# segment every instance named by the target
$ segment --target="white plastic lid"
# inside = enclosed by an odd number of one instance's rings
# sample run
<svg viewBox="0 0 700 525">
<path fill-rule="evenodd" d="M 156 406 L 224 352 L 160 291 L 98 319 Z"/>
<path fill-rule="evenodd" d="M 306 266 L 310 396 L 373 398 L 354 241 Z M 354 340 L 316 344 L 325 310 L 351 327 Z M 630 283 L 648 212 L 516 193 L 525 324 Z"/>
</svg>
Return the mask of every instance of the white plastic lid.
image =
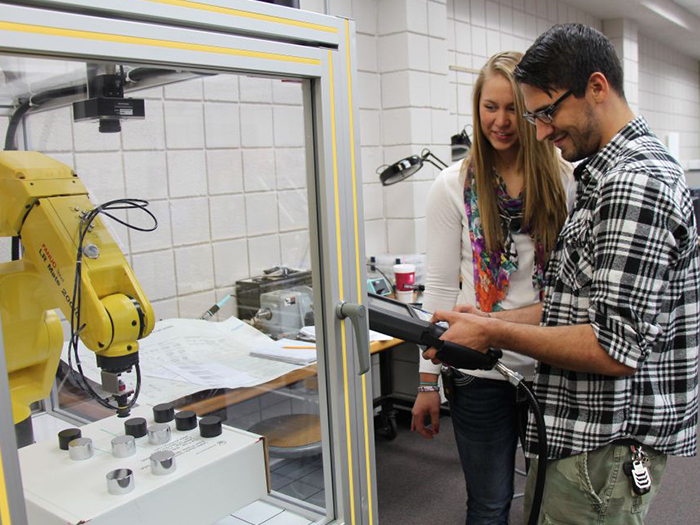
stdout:
<svg viewBox="0 0 700 525">
<path fill-rule="evenodd" d="M 393 266 L 393 269 L 394 273 L 402 274 L 411 273 L 415 273 L 416 269 L 416 266 L 412 264 L 397 264 Z"/>
</svg>

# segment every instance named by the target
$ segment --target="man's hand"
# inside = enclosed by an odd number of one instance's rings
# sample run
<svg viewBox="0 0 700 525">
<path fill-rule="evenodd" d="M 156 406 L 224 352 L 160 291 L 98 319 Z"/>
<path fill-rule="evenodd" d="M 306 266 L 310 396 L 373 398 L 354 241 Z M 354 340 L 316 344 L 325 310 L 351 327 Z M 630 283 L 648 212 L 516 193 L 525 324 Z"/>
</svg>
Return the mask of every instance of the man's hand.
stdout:
<svg viewBox="0 0 700 525">
<path fill-rule="evenodd" d="M 432 322 L 446 321 L 449 325 L 448 329 L 440 338 L 485 353 L 489 350 L 490 346 L 486 331 L 486 324 L 491 320 L 485 315 L 480 315 L 469 313 L 462 313 L 451 311 L 436 311 L 432 319 Z M 430 360 L 434 363 L 440 363 L 436 358 L 437 349 L 430 348 L 423 353 L 423 357 Z"/>
<path fill-rule="evenodd" d="M 412 411 L 411 431 L 417 432 L 427 439 L 433 439 L 434 435 L 439 434 L 439 418 L 440 396 L 439 392 L 420 392 L 417 396 Z M 425 426 L 425 419 L 429 414 L 432 428 Z"/>
</svg>

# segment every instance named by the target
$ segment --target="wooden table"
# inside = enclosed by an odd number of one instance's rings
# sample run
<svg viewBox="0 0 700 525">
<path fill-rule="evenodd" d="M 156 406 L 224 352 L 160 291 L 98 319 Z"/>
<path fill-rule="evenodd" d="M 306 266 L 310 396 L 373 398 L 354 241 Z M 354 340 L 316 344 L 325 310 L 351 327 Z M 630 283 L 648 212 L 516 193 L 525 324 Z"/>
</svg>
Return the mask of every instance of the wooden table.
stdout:
<svg viewBox="0 0 700 525">
<path fill-rule="evenodd" d="M 198 416 L 203 416 L 261 395 L 267 392 L 274 391 L 306 379 L 315 378 L 317 374 L 317 365 L 313 364 L 306 367 L 294 370 L 265 383 L 258 385 L 233 389 L 219 389 L 209 392 L 216 393 L 204 399 L 192 401 L 189 396 L 175 402 L 177 408 L 181 410 L 194 410 Z M 370 343 L 370 354 L 376 354 L 392 348 L 404 342 L 395 338 L 389 341 L 376 341 Z"/>
<path fill-rule="evenodd" d="M 230 389 L 223 388 L 217 389 L 207 389 L 184 397 L 174 401 L 175 406 L 180 410 L 193 410 L 201 417 L 262 395 L 302 381 L 315 381 L 317 376 L 317 365 L 313 364 L 290 372 L 260 385 Z M 62 388 L 59 394 L 61 407 L 89 420 L 96 420 L 113 415 L 113 411 L 103 407 L 91 399 L 86 399 L 84 393 L 74 388 Z M 372 355 L 381 353 L 404 343 L 396 338 L 389 341 L 376 341 L 370 343 L 370 351 Z M 385 369 L 389 366 L 387 362 L 383 364 L 382 375 L 390 375 L 391 371 Z M 386 379 L 382 379 L 382 399 L 386 393 Z"/>
<path fill-rule="evenodd" d="M 315 414 L 287 414 L 260 421 L 247 430 L 266 436 L 270 454 L 279 457 L 301 457 L 320 453 L 321 433 L 320 417 Z M 302 381 L 315 381 L 317 377 L 317 364 L 297 369 L 260 385 L 230 389 L 218 389 L 210 392 L 210 397 L 193 401 L 191 395 L 175 403 L 180 410 L 194 410 L 198 416 L 203 416 Z M 388 341 L 370 343 L 370 354 L 382 353 L 404 342 L 400 340 L 395 339 Z M 390 374 L 391 370 L 382 370 L 382 374 Z M 394 438 L 396 428 L 392 427 Z"/>
</svg>

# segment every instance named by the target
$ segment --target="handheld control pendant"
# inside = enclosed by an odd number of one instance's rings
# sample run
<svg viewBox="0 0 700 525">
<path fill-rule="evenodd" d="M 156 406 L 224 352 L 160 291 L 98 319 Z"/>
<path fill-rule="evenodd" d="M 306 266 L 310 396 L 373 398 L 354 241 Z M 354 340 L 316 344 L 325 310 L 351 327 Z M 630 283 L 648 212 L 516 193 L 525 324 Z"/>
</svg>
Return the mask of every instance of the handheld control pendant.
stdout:
<svg viewBox="0 0 700 525">
<path fill-rule="evenodd" d="M 369 320 L 371 329 L 402 340 L 437 349 L 436 357 L 444 363 L 457 368 L 471 370 L 491 370 L 502 356 L 502 351 L 492 349 L 485 353 L 447 341 L 439 339 L 448 327 L 445 323 L 434 324 L 419 318 L 413 309 L 408 305 L 369 294 Z"/>
</svg>

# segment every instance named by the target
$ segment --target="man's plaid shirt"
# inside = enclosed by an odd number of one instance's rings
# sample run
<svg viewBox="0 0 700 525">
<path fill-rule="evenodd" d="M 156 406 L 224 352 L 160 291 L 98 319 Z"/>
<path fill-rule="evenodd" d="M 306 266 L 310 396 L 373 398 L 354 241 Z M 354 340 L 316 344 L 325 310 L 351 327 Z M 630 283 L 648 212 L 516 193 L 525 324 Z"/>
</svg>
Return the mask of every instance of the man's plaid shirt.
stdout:
<svg viewBox="0 0 700 525">
<path fill-rule="evenodd" d="M 598 448 L 618 439 L 631 438 L 667 454 L 693 456 L 696 450 L 699 314 L 699 259 L 698 238 L 691 199 L 682 168 L 650 130 L 641 116 L 627 124 L 603 149 L 576 168 L 577 200 L 562 230 L 547 269 L 542 324 L 548 326 L 591 324 L 601 346 L 616 360 L 637 370 L 630 377 L 612 377 L 570 371 L 539 363 L 533 387 L 545 414 L 549 458 L 559 458 Z M 528 428 L 528 453 L 537 451 L 537 437 L 532 416 Z"/>
</svg>

